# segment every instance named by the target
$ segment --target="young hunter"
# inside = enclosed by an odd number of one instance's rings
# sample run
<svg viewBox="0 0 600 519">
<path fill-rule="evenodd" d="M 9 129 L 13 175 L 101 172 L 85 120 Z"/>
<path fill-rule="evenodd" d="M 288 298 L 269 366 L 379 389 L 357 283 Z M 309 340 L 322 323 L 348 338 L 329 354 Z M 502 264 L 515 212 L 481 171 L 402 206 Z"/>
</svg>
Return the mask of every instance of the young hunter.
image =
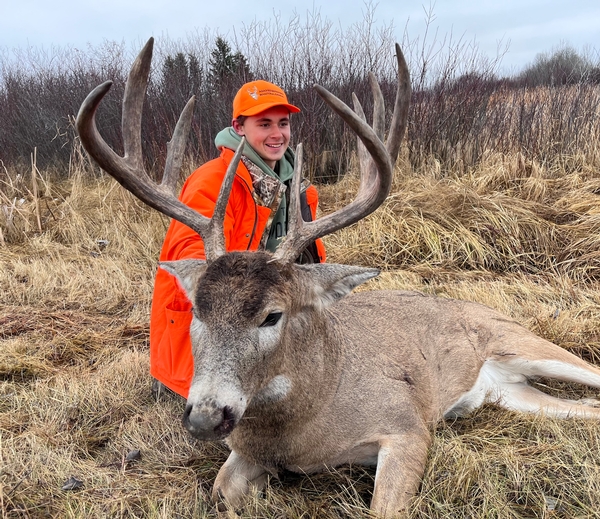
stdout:
<svg viewBox="0 0 600 519">
<path fill-rule="evenodd" d="M 243 85 L 234 97 L 232 125 L 218 133 L 215 142 L 221 156 L 206 163 L 192 173 L 183 186 L 180 200 L 203 215 L 211 217 L 225 173 L 242 138 L 246 138 L 244 153 L 237 169 L 224 220 L 225 243 L 227 251 L 238 251 L 262 249 L 274 251 L 287 232 L 287 195 L 294 167 L 294 152 L 289 148 L 290 136 L 290 114 L 300 112 L 299 108 L 289 103 L 285 92 L 274 84 L 260 79 Z M 173 276 L 159 268 L 156 275 L 150 322 L 150 353 L 151 373 L 154 378 L 187 399 L 193 373 L 193 364 L 189 331 L 192 318 L 191 304 Z M 205 258 L 203 242 L 199 235 L 185 225 L 173 220 L 167 232 L 160 255 L 160 261 Z M 315 219 L 318 200 L 317 190 L 305 180 L 301 199 L 303 218 L 307 221 Z M 320 239 L 305 249 L 297 261 L 303 263 L 325 262 L 325 249 Z"/>
</svg>

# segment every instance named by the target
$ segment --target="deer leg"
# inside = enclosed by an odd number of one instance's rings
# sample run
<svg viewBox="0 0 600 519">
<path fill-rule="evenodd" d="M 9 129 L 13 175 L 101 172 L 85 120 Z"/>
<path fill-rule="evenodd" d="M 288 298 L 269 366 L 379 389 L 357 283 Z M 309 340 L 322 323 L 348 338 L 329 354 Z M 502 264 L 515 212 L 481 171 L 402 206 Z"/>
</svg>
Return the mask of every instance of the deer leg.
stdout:
<svg viewBox="0 0 600 519">
<path fill-rule="evenodd" d="M 534 388 L 524 382 L 520 383 L 505 384 L 500 387 L 500 397 L 497 403 L 505 408 L 512 410 L 531 413 L 543 413 L 549 416 L 559 418 L 577 417 L 591 419 L 600 419 L 600 408 L 593 406 L 592 401 L 577 401 L 553 397 Z"/>
<path fill-rule="evenodd" d="M 553 344 L 540 340 L 544 346 L 545 358 L 535 358 L 535 355 L 542 355 L 535 350 L 522 353 L 520 352 L 511 359 L 503 359 L 499 361 L 487 361 L 490 365 L 500 372 L 503 371 L 523 375 L 527 377 L 545 377 L 577 383 L 593 387 L 600 388 L 600 370 L 597 366 L 591 365 L 569 352 Z"/>
<path fill-rule="evenodd" d="M 417 493 L 425 468 L 428 448 L 431 442 L 431 435 L 424 425 L 421 430 L 417 430 L 394 436 L 389 436 L 382 439 L 380 443 L 373 496 L 371 503 L 371 511 L 376 517 L 389 519 L 396 517 L 406 509 L 411 498 Z"/>
<path fill-rule="evenodd" d="M 268 477 L 268 473 L 263 467 L 250 462 L 240 456 L 233 450 L 227 460 L 218 472 L 213 488 L 212 495 L 213 500 L 221 511 L 225 511 L 228 508 L 238 509 L 242 507 L 247 499 L 251 494 L 259 491 L 266 485 Z"/>
</svg>

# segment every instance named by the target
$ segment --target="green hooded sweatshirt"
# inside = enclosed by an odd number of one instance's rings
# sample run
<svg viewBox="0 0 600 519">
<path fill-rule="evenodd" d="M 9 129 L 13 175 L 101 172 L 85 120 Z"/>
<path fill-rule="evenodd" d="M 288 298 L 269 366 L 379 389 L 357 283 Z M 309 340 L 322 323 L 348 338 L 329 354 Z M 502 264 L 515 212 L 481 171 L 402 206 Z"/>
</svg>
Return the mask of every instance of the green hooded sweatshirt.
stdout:
<svg viewBox="0 0 600 519">
<path fill-rule="evenodd" d="M 295 155 L 289 146 L 282 158 L 277 163 L 274 170 L 269 167 L 250 145 L 246 142 L 242 159 L 249 170 L 253 179 L 253 186 L 255 190 L 253 197 L 257 203 L 271 208 L 272 214 L 263 237 L 263 244 L 267 250 L 274 252 L 286 234 L 287 226 L 287 200 L 285 192 L 293 176 L 295 160 Z M 215 144 L 218 149 L 225 147 L 229 149 L 236 150 L 242 139 L 231 126 L 218 133 L 215 139 Z M 271 232 L 272 229 L 280 229 L 279 236 Z M 272 182 L 263 177 L 273 178 L 277 182 Z M 265 185 L 268 189 L 262 189 Z M 264 192 L 263 196 L 258 195 Z"/>
</svg>

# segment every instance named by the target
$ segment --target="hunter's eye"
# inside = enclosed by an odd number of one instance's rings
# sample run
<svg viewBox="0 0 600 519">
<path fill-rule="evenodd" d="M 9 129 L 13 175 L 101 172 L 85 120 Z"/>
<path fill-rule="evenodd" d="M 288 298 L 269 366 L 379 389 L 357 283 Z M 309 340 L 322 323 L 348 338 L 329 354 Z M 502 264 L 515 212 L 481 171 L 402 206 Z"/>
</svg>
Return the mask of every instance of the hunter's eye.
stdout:
<svg viewBox="0 0 600 519">
<path fill-rule="evenodd" d="M 275 312 L 268 314 L 268 315 L 263 322 L 259 327 L 270 327 L 275 325 L 278 323 L 282 316 L 282 312 Z"/>
</svg>

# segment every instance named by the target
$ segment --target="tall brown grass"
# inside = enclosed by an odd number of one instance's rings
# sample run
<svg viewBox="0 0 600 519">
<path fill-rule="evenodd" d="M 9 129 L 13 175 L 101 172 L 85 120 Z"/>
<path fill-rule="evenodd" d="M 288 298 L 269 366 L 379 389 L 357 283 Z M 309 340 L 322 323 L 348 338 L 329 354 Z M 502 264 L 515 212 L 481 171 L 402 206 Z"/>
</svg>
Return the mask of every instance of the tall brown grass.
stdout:
<svg viewBox="0 0 600 519">
<path fill-rule="evenodd" d="M 38 172 L 39 191 L 34 201 L 30 178 L 18 178 L 15 172 L 5 171 L 0 188 L 0 228 L 3 234 L 0 256 L 0 505 L 1 518 L 89 517 L 186 518 L 216 517 L 209 500 L 211 484 L 228 451 L 222 445 L 195 442 L 180 425 L 183 400 L 167 393 L 155 400 L 148 371 L 148 317 L 156 260 L 167 223 L 93 168 L 81 154 L 75 153 L 66 181 L 52 171 Z M 441 175 L 434 157 L 416 172 L 405 154 L 399 163 L 393 191 L 381 209 L 365 220 L 326 239 L 330 261 L 382 267 L 384 273 L 363 289 L 399 288 L 482 302 L 516 318 L 535 332 L 600 365 L 599 209 L 600 183 L 595 156 L 562 156 L 550 165 L 536 163 L 521 154 L 487 154 L 481 165 L 465 174 Z M 487 405 L 470 417 L 438 426 L 422 486 L 408 515 L 415 518 L 446 518 L 597 517 L 600 506 L 600 428 L 596 422 L 554 420 L 511 413 Z M 315 476 L 282 475 L 240 513 L 244 518 L 366 518 L 374 471 L 357 467 L 343 467 Z M 324 213 L 346 202 L 356 190 L 356 180 L 351 174 L 336 186 L 320 186 Z M 545 390 L 576 398 L 594 396 L 593 390 L 542 381 Z M 40 208 L 42 232 L 37 229 L 35 206 Z"/>
</svg>

